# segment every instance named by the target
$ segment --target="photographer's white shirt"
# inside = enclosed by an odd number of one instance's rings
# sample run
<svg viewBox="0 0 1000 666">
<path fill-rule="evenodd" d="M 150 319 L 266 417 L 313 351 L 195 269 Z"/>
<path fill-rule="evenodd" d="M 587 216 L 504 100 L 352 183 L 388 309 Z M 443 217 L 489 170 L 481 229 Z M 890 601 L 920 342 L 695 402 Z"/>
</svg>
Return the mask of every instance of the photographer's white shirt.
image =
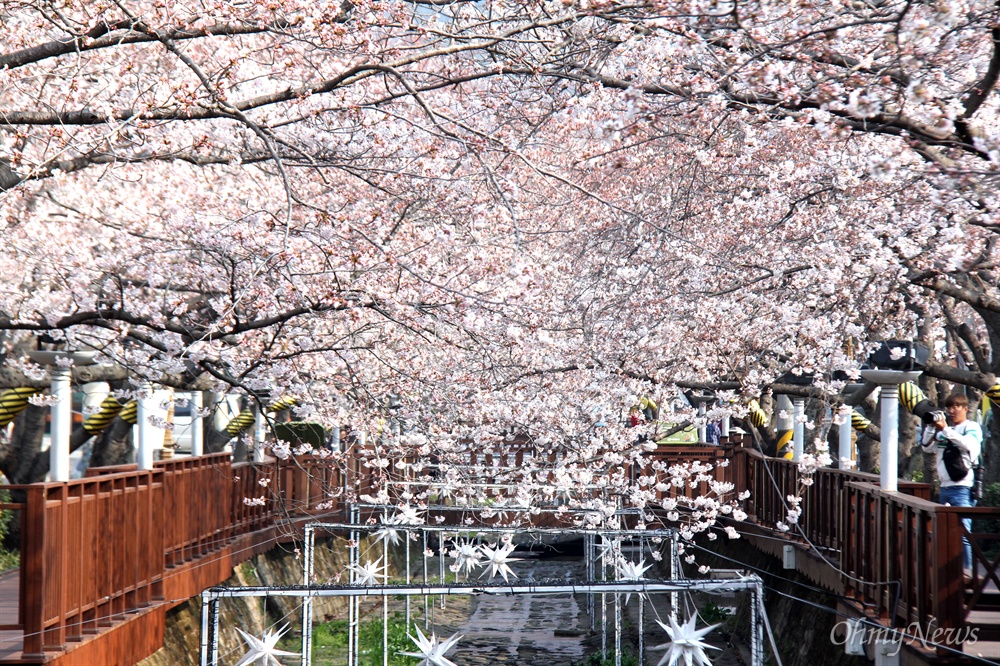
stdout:
<svg viewBox="0 0 1000 666">
<path fill-rule="evenodd" d="M 972 487 L 974 483 L 974 462 L 978 460 L 981 452 L 983 433 L 980 425 L 974 421 L 967 419 L 954 427 L 949 426 L 938 432 L 932 424 L 925 427 L 921 447 L 923 451 L 927 453 L 936 452 L 936 467 L 941 487 L 960 486 Z M 969 471 L 964 478 L 958 481 L 953 481 L 945 468 L 943 460 L 943 452 L 948 439 L 961 450 Z"/>
</svg>

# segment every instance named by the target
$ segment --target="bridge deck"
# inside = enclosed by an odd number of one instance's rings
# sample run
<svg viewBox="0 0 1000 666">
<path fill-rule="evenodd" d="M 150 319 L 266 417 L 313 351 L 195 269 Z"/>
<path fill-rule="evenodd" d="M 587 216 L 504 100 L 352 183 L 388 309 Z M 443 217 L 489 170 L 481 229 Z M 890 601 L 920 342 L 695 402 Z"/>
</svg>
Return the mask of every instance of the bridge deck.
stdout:
<svg viewBox="0 0 1000 666">
<path fill-rule="evenodd" d="M 18 623 L 19 586 L 20 582 L 19 569 L 14 570 L 0 575 L 0 625 L 14 625 Z M 16 663 L 15 660 L 20 658 L 23 644 L 23 633 L 19 630 L 0 630 L 0 661 L 7 663 Z"/>
</svg>

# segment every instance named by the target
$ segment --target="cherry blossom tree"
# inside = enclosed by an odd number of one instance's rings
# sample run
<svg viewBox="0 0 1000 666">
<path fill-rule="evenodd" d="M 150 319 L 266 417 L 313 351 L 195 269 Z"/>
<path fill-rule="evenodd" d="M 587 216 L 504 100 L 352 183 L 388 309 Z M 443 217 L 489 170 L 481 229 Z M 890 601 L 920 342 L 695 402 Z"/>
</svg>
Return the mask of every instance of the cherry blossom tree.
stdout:
<svg viewBox="0 0 1000 666">
<path fill-rule="evenodd" d="M 996 384 L 1000 302 L 994 265 L 1000 132 L 995 87 L 1000 66 L 999 7 L 986 1 L 798 3 L 663 2 L 637 5 L 596 2 L 417 2 L 261 3 L 25 2 L 0 9 L 0 220 L 4 233 L 0 328 L 9 337 L 4 382 L 16 387 L 45 381 L 14 349 L 41 334 L 61 345 L 98 349 L 106 365 L 89 375 L 191 388 L 295 394 L 298 416 L 375 432 L 388 413 L 388 395 L 399 395 L 410 447 L 426 452 L 464 439 L 502 444 L 501 424 L 526 432 L 541 445 L 591 438 L 600 414 L 613 416 L 637 394 L 672 395 L 675 386 L 723 382 L 738 396 L 755 396 L 788 369 L 819 374 L 816 392 L 832 403 L 843 399 L 833 370 L 855 371 L 872 341 L 899 336 L 951 341 L 967 358 L 964 369 L 940 357 L 927 374 L 985 390 Z M 631 456 L 633 434 L 613 428 L 601 438 L 613 456 Z"/>
</svg>

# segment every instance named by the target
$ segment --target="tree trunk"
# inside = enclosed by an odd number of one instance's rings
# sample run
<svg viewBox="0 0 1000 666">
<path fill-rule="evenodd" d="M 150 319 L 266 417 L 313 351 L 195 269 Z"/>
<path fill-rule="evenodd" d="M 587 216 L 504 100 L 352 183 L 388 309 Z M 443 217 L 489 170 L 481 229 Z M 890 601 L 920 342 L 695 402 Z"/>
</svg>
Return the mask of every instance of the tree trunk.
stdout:
<svg viewBox="0 0 1000 666">
<path fill-rule="evenodd" d="M 94 444 L 90 467 L 97 467 L 128 464 L 135 462 L 135 453 L 132 438 L 133 425 L 119 418 L 115 418 L 110 425 L 97 438 Z"/>
</svg>

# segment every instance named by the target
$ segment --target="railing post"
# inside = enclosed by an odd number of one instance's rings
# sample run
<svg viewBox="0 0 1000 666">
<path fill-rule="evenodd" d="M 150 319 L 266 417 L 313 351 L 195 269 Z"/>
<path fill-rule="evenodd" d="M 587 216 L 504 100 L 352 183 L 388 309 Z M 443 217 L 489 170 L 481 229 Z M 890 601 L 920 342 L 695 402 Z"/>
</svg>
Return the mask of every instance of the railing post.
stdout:
<svg viewBox="0 0 1000 666">
<path fill-rule="evenodd" d="M 949 507 L 935 507 L 933 523 L 934 544 L 933 549 L 933 563 L 930 574 L 931 596 L 933 603 L 933 614 L 941 628 L 961 628 L 964 624 L 963 598 L 964 588 L 962 576 L 963 547 L 961 538 L 962 527 L 958 512 Z"/>
<path fill-rule="evenodd" d="M 21 572 L 22 581 L 32 581 L 32 585 L 23 585 L 20 611 L 23 619 L 23 658 L 32 660 L 44 659 L 43 642 L 44 638 L 43 627 L 46 609 L 44 604 L 47 579 L 45 545 L 47 535 L 46 512 L 46 491 L 44 485 L 38 484 L 30 487 L 26 490 L 25 511 L 25 525 L 31 525 L 30 529 L 22 531 Z"/>
</svg>

